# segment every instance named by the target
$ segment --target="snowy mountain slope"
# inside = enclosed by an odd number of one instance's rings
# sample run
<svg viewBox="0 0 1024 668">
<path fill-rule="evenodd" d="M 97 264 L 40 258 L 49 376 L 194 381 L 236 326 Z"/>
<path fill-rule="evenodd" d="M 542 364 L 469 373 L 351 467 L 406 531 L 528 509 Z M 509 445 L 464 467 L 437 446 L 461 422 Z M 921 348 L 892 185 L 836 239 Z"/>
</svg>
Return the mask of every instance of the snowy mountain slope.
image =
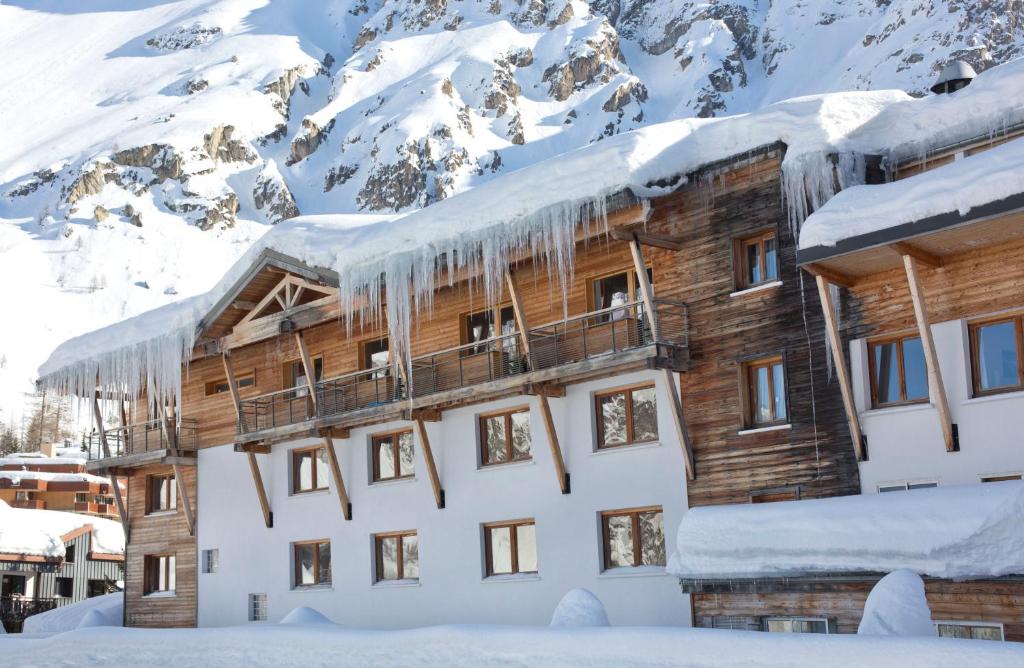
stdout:
<svg viewBox="0 0 1024 668">
<path fill-rule="evenodd" d="M 894 87 L 921 93 L 949 57 L 965 57 L 980 70 L 1019 55 L 1024 47 L 1021 6 L 1001 0 L 843 0 L 695 2 L 684 0 L 343 0 L 312 3 L 295 0 L 80 0 L 16 0 L 0 6 L 0 269 L 6 312 L 22 314 L 24 325 L 0 329 L 0 419 L 15 418 L 38 365 L 60 340 L 209 287 L 266 225 L 299 213 L 411 211 L 502 174 L 616 133 L 675 117 L 743 112 L 792 95 L 856 88 Z"/>
</svg>

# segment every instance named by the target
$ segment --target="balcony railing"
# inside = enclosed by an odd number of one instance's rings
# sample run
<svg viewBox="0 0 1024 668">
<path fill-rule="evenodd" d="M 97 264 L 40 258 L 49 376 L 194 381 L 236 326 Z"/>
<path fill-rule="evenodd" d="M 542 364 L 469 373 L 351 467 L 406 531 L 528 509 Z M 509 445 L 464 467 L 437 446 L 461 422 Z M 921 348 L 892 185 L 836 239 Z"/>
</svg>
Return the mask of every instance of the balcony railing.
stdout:
<svg viewBox="0 0 1024 668">
<path fill-rule="evenodd" d="M 146 422 L 122 427 L 109 428 L 104 430 L 111 457 L 117 457 L 171 449 L 159 419 Z M 182 419 L 176 433 L 177 449 L 184 451 L 195 451 L 198 445 L 198 425 L 195 419 Z M 92 432 L 87 439 L 87 451 L 90 459 L 101 459 L 105 457 L 98 432 Z M 173 423 L 169 428 L 174 429 Z"/>
<path fill-rule="evenodd" d="M 24 619 L 29 616 L 54 609 L 61 606 L 66 602 L 70 602 L 71 599 L 59 599 L 55 598 L 39 599 L 26 598 L 15 596 L 0 597 L 0 622 L 9 633 L 18 633 L 22 631 Z"/>
<path fill-rule="evenodd" d="M 668 300 L 655 300 L 659 329 L 656 341 L 642 302 L 626 303 L 529 329 L 529 355 L 518 332 L 413 358 L 410 362 L 411 374 L 409 387 L 386 370 L 353 372 L 316 383 L 316 409 L 307 388 L 292 388 L 242 400 L 238 431 L 242 434 L 300 423 L 319 417 L 327 417 L 481 384 L 531 372 L 601 358 L 610 358 L 619 353 L 653 344 L 663 344 L 677 349 L 688 347 L 688 317 L 686 303 Z"/>
</svg>

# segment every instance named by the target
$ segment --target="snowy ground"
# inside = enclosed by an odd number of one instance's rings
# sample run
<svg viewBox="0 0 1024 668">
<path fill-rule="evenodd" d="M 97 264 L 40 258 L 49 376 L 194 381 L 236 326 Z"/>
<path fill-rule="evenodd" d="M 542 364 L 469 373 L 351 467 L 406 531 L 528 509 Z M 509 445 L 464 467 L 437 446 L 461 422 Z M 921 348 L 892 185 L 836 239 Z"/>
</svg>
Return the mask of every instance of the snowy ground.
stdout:
<svg viewBox="0 0 1024 668">
<path fill-rule="evenodd" d="M 588 668 L 642 666 L 862 666 L 869 667 L 1018 666 L 1024 665 L 1024 644 L 940 639 L 868 638 L 853 636 L 785 636 L 751 632 L 659 628 L 547 629 L 516 627 L 445 626 L 405 631 L 362 631 L 324 625 L 308 626 L 256 625 L 212 630 L 156 630 L 89 628 L 49 637 L 8 635 L 0 638 L 1 664 L 13 666 L 154 666 L 159 665 L 220 667 L 225 666 L 269 667 L 292 666 L 584 666 Z"/>
</svg>

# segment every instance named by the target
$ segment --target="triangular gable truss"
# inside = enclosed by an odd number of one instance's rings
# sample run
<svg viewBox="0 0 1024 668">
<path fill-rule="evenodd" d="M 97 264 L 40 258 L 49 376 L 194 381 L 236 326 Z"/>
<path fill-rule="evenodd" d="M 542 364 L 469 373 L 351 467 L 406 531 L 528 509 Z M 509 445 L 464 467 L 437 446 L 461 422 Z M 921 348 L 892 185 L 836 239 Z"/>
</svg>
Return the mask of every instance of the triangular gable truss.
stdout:
<svg viewBox="0 0 1024 668">
<path fill-rule="evenodd" d="M 264 316 L 291 313 L 300 308 L 312 304 L 317 304 L 326 299 L 337 299 L 338 293 L 337 288 L 329 286 L 319 285 L 297 276 L 291 274 L 287 274 L 234 326 L 239 327 Z M 314 299 L 306 299 L 312 295 Z"/>
</svg>

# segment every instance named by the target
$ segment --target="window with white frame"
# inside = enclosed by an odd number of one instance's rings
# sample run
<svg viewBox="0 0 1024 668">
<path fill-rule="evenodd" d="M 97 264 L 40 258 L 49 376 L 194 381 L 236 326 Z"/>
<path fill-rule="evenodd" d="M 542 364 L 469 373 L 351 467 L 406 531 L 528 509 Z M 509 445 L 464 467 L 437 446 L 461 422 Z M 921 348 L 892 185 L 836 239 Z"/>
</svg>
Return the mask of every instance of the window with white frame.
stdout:
<svg viewBox="0 0 1024 668">
<path fill-rule="evenodd" d="M 267 595 L 264 593 L 252 593 L 248 595 L 248 618 L 250 622 L 259 622 L 267 620 Z"/>
<path fill-rule="evenodd" d="M 777 633 L 804 633 L 827 634 L 830 632 L 828 619 L 824 618 L 804 617 L 769 617 L 764 619 L 764 630 L 768 632 Z"/>
<path fill-rule="evenodd" d="M 877 485 L 877 491 L 881 493 L 904 491 L 937 487 L 938 483 L 934 481 L 918 481 L 914 482 L 903 481 L 881 484 Z"/>
<path fill-rule="evenodd" d="M 219 549 L 206 549 L 202 551 L 202 572 L 206 574 L 216 573 L 219 565 Z"/>
</svg>

